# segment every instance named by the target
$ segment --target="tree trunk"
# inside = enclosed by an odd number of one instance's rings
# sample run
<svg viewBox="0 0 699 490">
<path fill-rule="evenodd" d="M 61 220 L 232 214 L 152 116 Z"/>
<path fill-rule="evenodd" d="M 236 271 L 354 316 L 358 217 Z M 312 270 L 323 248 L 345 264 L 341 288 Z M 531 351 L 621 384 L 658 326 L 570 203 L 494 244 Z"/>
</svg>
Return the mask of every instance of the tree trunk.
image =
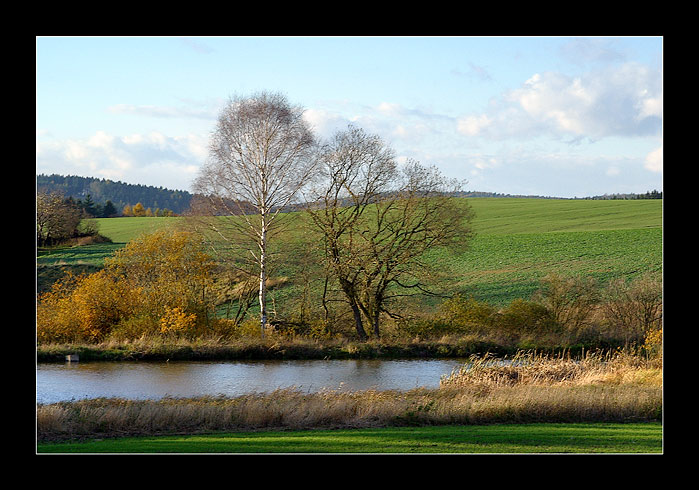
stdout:
<svg viewBox="0 0 699 490">
<path fill-rule="evenodd" d="M 367 335 L 363 327 L 363 323 L 362 319 L 361 312 L 356 302 L 352 302 L 351 306 L 354 316 L 356 328 L 359 338 L 361 342 L 365 342 L 367 339 Z"/>
<path fill-rule="evenodd" d="M 266 298 L 266 240 L 267 230 L 264 215 L 263 218 L 263 223 L 260 240 L 260 271 L 259 294 L 260 313 L 261 333 L 262 338 L 264 338 L 264 334 L 267 321 Z"/>
<path fill-rule="evenodd" d="M 379 322 L 380 310 L 378 309 L 374 312 L 372 321 L 374 334 L 377 340 L 380 338 L 379 327 Z"/>
</svg>

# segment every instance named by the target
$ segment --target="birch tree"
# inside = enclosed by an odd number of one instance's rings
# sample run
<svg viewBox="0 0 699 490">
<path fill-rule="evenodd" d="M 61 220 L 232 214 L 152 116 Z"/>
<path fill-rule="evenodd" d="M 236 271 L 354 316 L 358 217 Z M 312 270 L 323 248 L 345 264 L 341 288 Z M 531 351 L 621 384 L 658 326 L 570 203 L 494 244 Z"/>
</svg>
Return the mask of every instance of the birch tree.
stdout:
<svg viewBox="0 0 699 490">
<path fill-rule="evenodd" d="M 313 155 L 314 137 L 309 125 L 304 121 L 302 108 L 289 104 L 284 94 L 261 92 L 251 96 L 232 98 L 221 112 L 211 138 L 208 159 L 194 182 L 193 189 L 197 195 L 196 213 L 205 213 L 216 218 L 208 219 L 208 228 L 231 245 L 245 235 L 253 245 L 247 251 L 259 270 L 259 289 L 260 321 L 262 336 L 267 322 L 267 307 L 268 242 L 283 221 L 284 213 L 297 199 L 302 189 L 313 175 L 314 163 Z"/>
</svg>

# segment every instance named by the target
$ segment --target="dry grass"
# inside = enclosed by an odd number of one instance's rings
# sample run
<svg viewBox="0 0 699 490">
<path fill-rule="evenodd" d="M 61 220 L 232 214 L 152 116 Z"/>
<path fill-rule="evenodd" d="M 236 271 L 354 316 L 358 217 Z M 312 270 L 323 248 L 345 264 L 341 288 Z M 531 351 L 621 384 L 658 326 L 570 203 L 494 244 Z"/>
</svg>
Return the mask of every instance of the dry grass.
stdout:
<svg viewBox="0 0 699 490">
<path fill-rule="evenodd" d="M 530 352 L 520 352 L 511 358 L 497 359 L 490 356 L 472 356 L 468 362 L 458 370 L 441 380 L 441 386 L 486 386 L 543 385 L 548 386 L 557 385 L 628 384 L 643 384 L 662 387 L 662 364 L 660 359 L 648 359 L 620 351 L 611 353 L 589 352 L 579 359 L 564 355 L 554 356 L 537 354 Z"/>
<path fill-rule="evenodd" d="M 308 394 L 290 388 L 265 394 L 251 394 L 233 398 L 215 397 L 145 401 L 105 399 L 65 402 L 37 406 L 37 438 L 41 441 L 76 438 L 272 429 L 349 428 L 413 425 L 551 422 L 616 422 L 660 420 L 662 412 L 662 370 L 648 361 L 619 356 L 605 359 L 592 356 L 577 362 L 562 358 L 554 359 L 519 355 L 519 365 L 503 366 L 494 365 L 491 359 L 482 359 L 479 365 L 452 375 L 437 389 L 418 389 L 407 391 L 360 391 L 356 392 L 324 391 Z"/>
</svg>

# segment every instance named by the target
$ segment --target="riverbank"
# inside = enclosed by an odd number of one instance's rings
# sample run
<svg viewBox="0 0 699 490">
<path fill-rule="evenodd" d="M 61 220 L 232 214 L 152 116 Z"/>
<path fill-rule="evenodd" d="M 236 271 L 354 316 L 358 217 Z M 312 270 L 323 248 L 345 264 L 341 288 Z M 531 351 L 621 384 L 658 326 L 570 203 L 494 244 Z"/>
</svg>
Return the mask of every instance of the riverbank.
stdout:
<svg viewBox="0 0 699 490">
<path fill-rule="evenodd" d="M 590 354 L 577 362 L 567 358 L 537 357 L 521 363 L 490 363 L 486 357 L 472 369 L 455 372 L 441 382 L 439 388 L 419 388 L 408 390 L 363 390 L 357 391 L 325 390 L 309 393 L 293 389 L 279 389 L 269 393 L 253 393 L 232 397 L 167 398 L 156 400 L 135 400 L 108 398 L 71 401 L 37 405 L 37 440 L 41 442 L 72 439 L 263 430 L 305 430 L 309 429 L 531 423 L 572 423 L 662 421 L 662 362 L 619 354 L 605 357 Z"/>
<path fill-rule="evenodd" d="M 281 360 L 347 359 L 416 359 L 439 358 L 462 358 L 489 353 L 498 356 L 512 356 L 525 347 L 518 345 L 505 345 L 464 337 L 446 338 L 438 340 L 418 340 L 398 342 L 375 341 L 355 342 L 346 340 L 278 339 L 243 339 L 235 341 L 201 340 L 192 341 L 178 340 L 140 340 L 125 342 L 108 342 L 97 344 L 53 344 L 37 346 L 36 362 L 65 362 L 67 355 L 77 355 L 80 361 L 176 361 Z M 556 354 L 564 352 L 573 355 L 597 349 L 611 349 L 619 346 L 601 345 L 590 345 L 560 346 L 542 345 L 534 347 L 538 352 Z"/>
</svg>

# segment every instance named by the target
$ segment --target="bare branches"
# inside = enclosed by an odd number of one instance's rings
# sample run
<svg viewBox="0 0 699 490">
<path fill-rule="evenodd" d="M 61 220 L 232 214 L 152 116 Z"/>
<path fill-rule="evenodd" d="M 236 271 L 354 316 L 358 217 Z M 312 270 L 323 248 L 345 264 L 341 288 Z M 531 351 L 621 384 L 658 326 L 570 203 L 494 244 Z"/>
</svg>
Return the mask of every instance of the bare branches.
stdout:
<svg viewBox="0 0 699 490">
<path fill-rule="evenodd" d="M 300 108 L 290 106 L 283 95 L 263 92 L 250 97 L 232 99 L 220 116 L 210 144 L 210 160 L 205 167 L 204 176 L 196 181 L 195 190 L 204 194 L 212 193 L 223 196 L 234 201 L 249 202 L 261 210 L 276 212 L 293 202 L 302 186 L 306 184 L 314 166 L 312 151 L 314 140 L 312 132 L 302 118 L 303 112 Z"/>
<path fill-rule="evenodd" d="M 302 118 L 303 109 L 290 105 L 282 94 L 261 92 L 246 98 L 236 97 L 222 110 L 210 142 L 209 157 L 192 187 L 198 196 L 196 212 L 218 217 L 207 221 L 208 228 L 224 240 L 233 243 L 238 236 L 244 236 L 257 250 L 249 247 L 248 251 L 260 268 L 259 295 L 261 311 L 261 326 L 263 333 L 266 323 L 266 291 L 267 241 L 278 226 L 281 215 L 297 198 L 301 190 L 310 180 L 315 166 L 313 133 Z"/>
<path fill-rule="evenodd" d="M 470 208 L 462 203 L 458 206 L 450 194 L 460 189 L 460 183 L 443 177 L 436 168 L 424 166 L 411 160 L 400 170 L 395 163 L 393 152 L 376 136 L 367 135 L 360 129 L 350 127 L 347 131 L 339 133 L 321 149 L 320 163 L 323 179 L 316 189 L 314 206 L 308 210 L 312 223 L 323 234 L 327 264 L 354 312 L 357 331 L 361 339 L 366 338 L 360 311 L 373 326 L 375 335 L 379 336 L 379 314 L 387 311 L 387 300 L 398 295 L 389 293 L 390 287 L 427 291 L 419 278 L 426 269 L 421 257 L 433 247 L 453 245 L 456 238 L 462 239 L 469 236 Z"/>
</svg>

